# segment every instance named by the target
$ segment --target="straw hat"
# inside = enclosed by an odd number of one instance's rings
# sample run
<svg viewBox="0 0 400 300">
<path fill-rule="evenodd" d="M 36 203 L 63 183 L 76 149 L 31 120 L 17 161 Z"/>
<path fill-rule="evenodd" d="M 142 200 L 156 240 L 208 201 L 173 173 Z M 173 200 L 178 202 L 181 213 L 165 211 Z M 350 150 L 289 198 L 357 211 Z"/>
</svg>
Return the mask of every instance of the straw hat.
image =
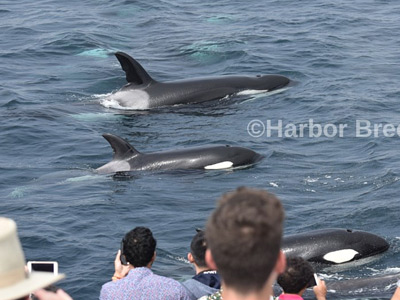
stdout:
<svg viewBox="0 0 400 300">
<path fill-rule="evenodd" d="M 0 300 L 8 300 L 17 299 L 28 295 L 38 289 L 46 287 L 63 278 L 64 278 L 64 274 L 55 275 L 48 272 L 32 272 L 31 274 L 27 274 L 25 270 L 25 258 L 17 233 L 16 223 L 11 219 L 0 217 Z"/>
</svg>

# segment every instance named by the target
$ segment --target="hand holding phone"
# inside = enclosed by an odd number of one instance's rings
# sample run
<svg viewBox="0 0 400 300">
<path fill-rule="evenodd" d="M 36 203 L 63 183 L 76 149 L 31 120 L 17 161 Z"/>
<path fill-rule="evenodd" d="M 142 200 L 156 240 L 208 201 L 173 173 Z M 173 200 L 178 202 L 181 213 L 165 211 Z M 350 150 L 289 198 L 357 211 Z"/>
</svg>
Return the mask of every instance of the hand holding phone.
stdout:
<svg viewBox="0 0 400 300">
<path fill-rule="evenodd" d="M 112 279 L 114 282 L 114 279 L 120 279 L 124 277 L 128 274 L 131 269 L 131 267 L 125 256 L 124 251 L 124 239 L 122 239 L 120 247 L 115 258 L 114 263 L 115 271 L 113 276 Z"/>
<path fill-rule="evenodd" d="M 120 249 L 120 258 L 121 264 L 125 266 L 129 264 L 124 253 L 124 240 L 125 242 L 124 237 L 121 242 Z"/>
<path fill-rule="evenodd" d="M 27 264 L 28 271 L 29 273 L 36 272 L 48 272 L 53 274 L 54 275 L 58 275 L 58 262 L 54 261 L 28 261 Z M 45 288 L 45 289 L 55 293 L 56 292 L 58 288 L 53 285 L 50 286 Z M 33 300 L 37 300 L 37 299 L 34 294 L 29 294 L 29 298 Z"/>
<path fill-rule="evenodd" d="M 316 282 L 316 284 L 313 288 L 313 290 L 316 296 L 317 300 L 326 300 L 327 289 L 324 280 L 320 279 L 317 275 L 318 274 L 314 274 L 314 278 Z"/>
</svg>

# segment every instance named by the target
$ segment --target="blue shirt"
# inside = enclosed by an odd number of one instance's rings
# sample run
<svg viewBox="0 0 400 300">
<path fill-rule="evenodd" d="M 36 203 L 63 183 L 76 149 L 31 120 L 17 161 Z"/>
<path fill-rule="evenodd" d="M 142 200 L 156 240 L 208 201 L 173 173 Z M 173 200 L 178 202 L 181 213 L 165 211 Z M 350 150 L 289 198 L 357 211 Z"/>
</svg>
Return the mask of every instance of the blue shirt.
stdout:
<svg viewBox="0 0 400 300">
<path fill-rule="evenodd" d="M 100 300 L 165 300 L 188 300 L 190 299 L 185 288 L 177 281 L 172 279 L 154 274 L 149 268 L 145 267 L 131 269 L 127 276 L 114 282 L 109 282 L 103 285 L 100 294 Z"/>
</svg>

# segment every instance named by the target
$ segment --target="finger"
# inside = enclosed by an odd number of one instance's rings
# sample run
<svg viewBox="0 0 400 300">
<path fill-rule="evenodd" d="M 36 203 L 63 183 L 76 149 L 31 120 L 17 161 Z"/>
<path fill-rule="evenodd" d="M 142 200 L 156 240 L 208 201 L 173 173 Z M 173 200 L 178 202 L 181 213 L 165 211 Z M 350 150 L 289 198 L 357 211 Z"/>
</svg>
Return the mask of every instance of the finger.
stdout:
<svg viewBox="0 0 400 300">
<path fill-rule="evenodd" d="M 56 293 L 46 291 L 43 289 L 36 291 L 35 294 L 36 297 L 41 300 L 56 300 L 60 298 L 55 294 Z"/>
<path fill-rule="evenodd" d="M 122 250 L 118 250 L 115 260 L 115 262 L 120 261 L 121 251 Z"/>
<path fill-rule="evenodd" d="M 60 300 L 62 299 L 63 300 L 73 300 L 64 290 L 60 289 L 58 290 L 57 291 L 57 295 L 59 295 L 61 297 Z"/>
</svg>

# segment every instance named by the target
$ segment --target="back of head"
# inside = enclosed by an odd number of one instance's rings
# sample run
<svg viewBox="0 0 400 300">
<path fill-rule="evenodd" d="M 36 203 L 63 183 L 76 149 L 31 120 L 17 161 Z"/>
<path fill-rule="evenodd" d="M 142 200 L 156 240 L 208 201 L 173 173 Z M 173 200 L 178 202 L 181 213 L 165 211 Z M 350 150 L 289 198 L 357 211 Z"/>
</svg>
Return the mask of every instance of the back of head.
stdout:
<svg viewBox="0 0 400 300">
<path fill-rule="evenodd" d="M 207 247 L 206 241 L 205 239 L 205 235 L 204 231 L 200 230 L 199 230 L 193 238 L 190 247 L 191 253 L 197 266 L 202 267 L 207 267 L 205 260 L 205 254 Z"/>
<path fill-rule="evenodd" d="M 145 227 L 136 227 L 125 235 L 123 242 L 123 252 L 128 262 L 135 267 L 144 267 L 148 265 L 152 259 L 156 248 L 156 241 L 153 236 L 151 230 Z"/>
<path fill-rule="evenodd" d="M 313 278 L 314 271 L 311 265 L 307 261 L 300 257 L 287 257 L 287 264 L 285 272 L 279 276 L 277 282 L 282 288 L 285 293 L 294 294 L 298 294 L 300 291 L 309 286 L 309 284 Z"/>
<path fill-rule="evenodd" d="M 208 220 L 206 228 L 206 239 L 219 273 L 226 285 L 242 293 L 261 290 L 269 279 L 278 258 L 281 244 L 284 213 L 279 199 L 266 191 L 247 188 L 242 187 L 233 192 L 222 196 L 217 207 Z"/>
</svg>

